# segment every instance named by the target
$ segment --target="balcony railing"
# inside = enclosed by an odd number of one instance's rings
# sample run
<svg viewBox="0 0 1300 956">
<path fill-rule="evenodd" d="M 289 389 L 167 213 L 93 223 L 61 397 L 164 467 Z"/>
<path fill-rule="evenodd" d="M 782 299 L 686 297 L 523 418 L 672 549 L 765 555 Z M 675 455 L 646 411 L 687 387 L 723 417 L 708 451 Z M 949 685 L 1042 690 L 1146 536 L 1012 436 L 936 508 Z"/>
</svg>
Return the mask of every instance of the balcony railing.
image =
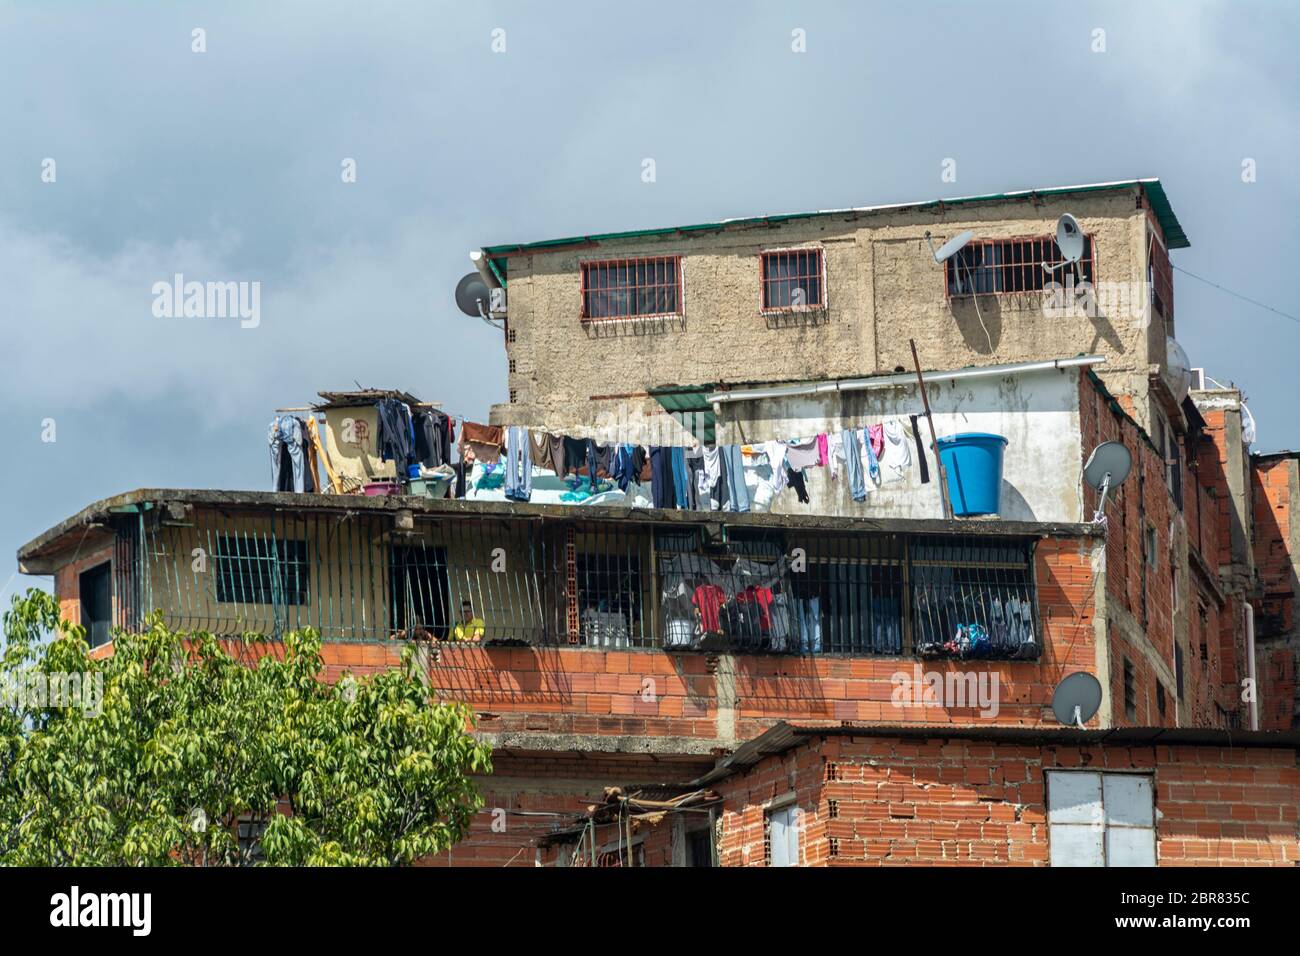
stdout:
<svg viewBox="0 0 1300 956">
<path fill-rule="evenodd" d="M 797 654 L 1019 658 L 1036 658 L 1041 644 L 1035 601 L 1032 539 L 1002 536 L 865 533 L 643 519 L 417 516 L 410 530 L 396 530 L 391 516 L 198 511 L 186 522 L 123 520 L 113 577 L 119 626 L 134 626 L 145 609 L 159 608 L 172 626 L 221 634 L 255 632 L 275 636 L 294 628 L 314 627 L 328 640 L 454 640 L 460 637 L 507 644 Z"/>
</svg>

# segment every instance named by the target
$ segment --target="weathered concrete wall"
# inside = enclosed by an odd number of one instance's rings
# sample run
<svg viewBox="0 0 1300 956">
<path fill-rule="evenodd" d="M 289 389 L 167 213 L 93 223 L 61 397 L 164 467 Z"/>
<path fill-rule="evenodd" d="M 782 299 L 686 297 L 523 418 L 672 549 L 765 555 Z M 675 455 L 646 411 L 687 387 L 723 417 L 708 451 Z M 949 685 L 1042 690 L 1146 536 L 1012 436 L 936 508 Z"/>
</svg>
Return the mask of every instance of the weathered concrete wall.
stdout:
<svg viewBox="0 0 1300 956">
<path fill-rule="evenodd" d="M 1072 212 L 1096 242 L 1097 279 L 1106 282 L 1138 282 L 1144 278 L 1149 217 L 1136 189 L 1003 201 L 935 209 L 885 210 L 679 234 L 676 238 L 629 238 L 513 256 L 508 264 L 513 403 L 494 407 L 493 422 L 538 426 L 583 425 L 600 411 L 596 396 L 636 396 L 658 385 L 776 381 L 865 375 L 912 367 L 908 338 L 915 338 L 924 368 L 937 369 L 1068 356 L 1091 352 L 1107 354 L 1110 373 L 1136 369 L 1135 382 L 1144 382 L 1150 365 L 1164 360 L 1163 328 L 1150 329 L 1124 315 L 1065 319 L 1045 315 L 1040 297 L 984 296 L 979 300 L 987 338 L 971 301 L 947 299 L 944 270 L 934 263 L 923 234 L 930 229 L 937 244 L 968 228 L 980 238 L 1051 237 L 1060 213 Z M 681 323 L 581 322 L 582 261 L 669 254 L 682 255 L 684 298 Z M 760 309 L 760 252 L 802 246 L 822 248 L 826 264 L 828 308 L 805 321 L 774 321 Z"/>
<path fill-rule="evenodd" d="M 964 432 L 985 432 L 1006 436 L 1001 515 L 1005 519 L 1084 521 L 1081 487 L 1079 421 L 1079 369 L 1071 368 L 928 384 L 926 388 L 939 437 Z M 931 481 L 922 484 L 908 415 L 924 415 L 918 389 L 913 386 L 721 404 L 719 419 L 719 443 L 744 443 L 814 435 L 901 418 L 913 458 L 911 480 L 880 484 L 863 503 L 854 502 L 843 467 L 835 481 L 827 468 L 813 468 L 806 473 L 811 504 L 802 506 L 791 491 L 776 499 L 775 512 L 839 515 L 875 515 L 905 518 L 939 518 L 942 511 L 937 469 L 926 421 L 917 418 Z"/>
</svg>

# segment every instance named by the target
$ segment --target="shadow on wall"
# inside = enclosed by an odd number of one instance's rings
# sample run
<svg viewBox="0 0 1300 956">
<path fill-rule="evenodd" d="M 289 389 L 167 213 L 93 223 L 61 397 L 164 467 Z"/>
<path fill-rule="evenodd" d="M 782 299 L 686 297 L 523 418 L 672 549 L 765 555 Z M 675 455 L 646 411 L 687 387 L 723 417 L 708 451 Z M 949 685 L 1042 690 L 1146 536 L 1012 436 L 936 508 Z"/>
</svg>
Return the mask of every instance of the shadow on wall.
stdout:
<svg viewBox="0 0 1300 956">
<path fill-rule="evenodd" d="M 1000 498 L 1000 519 L 1009 520 L 1037 521 L 1037 517 L 1027 501 L 1015 486 L 1003 478 L 1001 485 Z"/>
</svg>

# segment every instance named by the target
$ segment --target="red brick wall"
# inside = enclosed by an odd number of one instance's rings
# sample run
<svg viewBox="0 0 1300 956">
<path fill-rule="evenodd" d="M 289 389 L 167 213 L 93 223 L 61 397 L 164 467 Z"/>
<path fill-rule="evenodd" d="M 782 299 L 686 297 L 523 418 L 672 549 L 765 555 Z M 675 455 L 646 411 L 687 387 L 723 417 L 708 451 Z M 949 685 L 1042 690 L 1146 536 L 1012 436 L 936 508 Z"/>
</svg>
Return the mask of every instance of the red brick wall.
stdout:
<svg viewBox="0 0 1300 956">
<path fill-rule="evenodd" d="M 828 719 L 883 722 L 1041 724 L 1054 687 L 1063 672 L 1095 669 L 1094 582 L 1089 555 L 1092 539 L 1045 539 L 1037 545 L 1036 566 L 1044 653 L 1038 662 L 961 662 L 871 657 L 747 655 L 735 656 L 734 739 L 748 740 L 779 720 Z M 479 725 L 483 731 L 711 738 L 725 735 L 719 723 L 720 679 L 707 655 L 656 650 L 607 651 L 585 648 L 508 648 L 442 644 L 430 669 L 431 685 L 446 699 L 467 702 L 480 714 Z M 893 674 L 913 675 L 918 662 L 923 673 L 978 672 L 998 677 L 998 714 L 982 718 L 977 707 L 926 707 L 895 704 Z M 324 648 L 328 678 L 335 679 L 347 669 L 359 673 L 399 663 L 401 645 L 331 643 Z"/>
<path fill-rule="evenodd" d="M 724 865 L 762 865 L 763 800 L 793 788 L 803 811 L 800 855 L 810 865 L 1047 865 L 1049 853 L 1044 770 L 1081 768 L 1148 771 L 1154 773 L 1157 815 L 1157 853 L 1159 865 L 1298 865 L 1297 819 L 1300 812 L 1300 774 L 1294 750 L 1199 747 L 1085 747 L 863 737 L 828 737 L 762 761 L 744 776 L 718 785 L 725 799 L 721 848 Z"/>
<path fill-rule="evenodd" d="M 1300 727 L 1300 705 L 1296 677 L 1300 664 L 1300 638 L 1297 634 L 1295 614 L 1296 571 L 1291 550 L 1292 508 L 1291 487 L 1300 461 L 1292 457 L 1270 459 L 1252 459 L 1253 518 L 1255 527 L 1254 554 L 1261 594 L 1255 610 L 1257 650 L 1257 672 L 1261 729 L 1289 730 Z"/>
</svg>

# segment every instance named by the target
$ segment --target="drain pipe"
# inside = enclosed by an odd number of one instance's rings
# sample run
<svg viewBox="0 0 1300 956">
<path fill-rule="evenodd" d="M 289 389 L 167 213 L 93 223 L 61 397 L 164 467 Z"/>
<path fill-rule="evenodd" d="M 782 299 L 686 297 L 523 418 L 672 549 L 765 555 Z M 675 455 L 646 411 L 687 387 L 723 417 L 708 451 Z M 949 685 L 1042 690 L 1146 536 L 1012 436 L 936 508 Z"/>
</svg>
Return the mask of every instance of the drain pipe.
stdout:
<svg viewBox="0 0 1300 956">
<path fill-rule="evenodd" d="M 836 380 L 801 384 L 712 392 L 705 399 L 715 405 L 726 403 L 838 392 L 855 391 L 915 385 L 915 374 L 902 373 L 863 378 Z M 966 368 L 948 371 L 926 372 L 926 382 L 950 381 L 1101 364 L 1105 362 L 1105 356 L 1092 354 L 1070 358 Z"/>
</svg>

